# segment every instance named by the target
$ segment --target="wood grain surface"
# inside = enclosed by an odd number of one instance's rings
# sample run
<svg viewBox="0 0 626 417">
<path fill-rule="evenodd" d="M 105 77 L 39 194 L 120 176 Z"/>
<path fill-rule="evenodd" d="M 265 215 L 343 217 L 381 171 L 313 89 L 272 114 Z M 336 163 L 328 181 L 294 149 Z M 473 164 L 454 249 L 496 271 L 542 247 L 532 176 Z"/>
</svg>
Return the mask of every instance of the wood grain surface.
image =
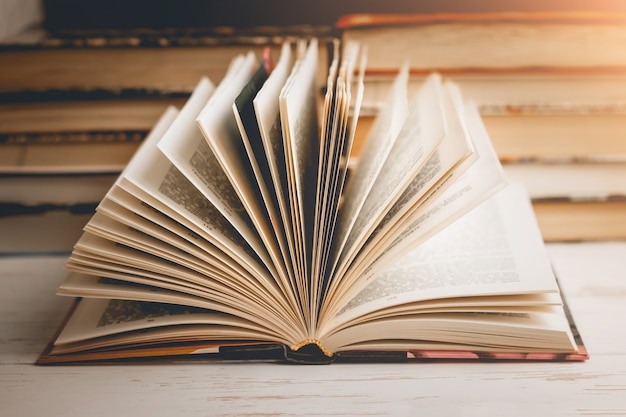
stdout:
<svg viewBox="0 0 626 417">
<path fill-rule="evenodd" d="M 416 416 L 626 416 L 626 242 L 550 243 L 548 249 L 563 289 L 591 356 L 586 363 L 425 363 L 403 364 L 335 364 L 328 366 L 301 366 L 263 363 L 199 363 L 39 367 L 32 364 L 55 330 L 71 301 L 54 295 L 55 287 L 63 280 L 65 258 L 61 256 L 0 257 L 0 415 L 5 416 L 179 416 Z"/>
</svg>

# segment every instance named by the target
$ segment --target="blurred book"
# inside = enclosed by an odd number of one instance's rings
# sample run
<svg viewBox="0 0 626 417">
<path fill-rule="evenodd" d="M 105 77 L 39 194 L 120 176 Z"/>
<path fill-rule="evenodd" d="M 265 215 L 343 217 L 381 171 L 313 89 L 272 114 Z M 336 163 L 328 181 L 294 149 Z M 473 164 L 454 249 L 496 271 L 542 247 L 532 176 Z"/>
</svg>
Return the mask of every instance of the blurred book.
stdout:
<svg viewBox="0 0 626 417">
<path fill-rule="evenodd" d="M 626 107 L 616 106 L 545 106 L 536 108 L 509 107 L 501 112 L 483 111 L 483 119 L 502 161 L 577 162 L 626 162 Z"/>
<path fill-rule="evenodd" d="M 488 72 L 471 74 L 462 72 L 438 71 L 448 78 L 452 79 L 467 92 L 466 96 L 477 104 L 482 114 L 504 113 L 512 108 L 537 109 L 541 110 L 547 107 L 559 107 L 572 110 L 593 108 L 598 109 L 606 108 L 612 111 L 626 109 L 626 67 L 585 70 L 568 71 L 565 69 L 515 70 L 505 73 Z M 390 88 L 394 74 L 370 74 L 365 75 L 365 87 L 362 112 L 376 113 L 380 108 Z M 425 74 L 413 73 L 409 82 L 409 94 L 414 94 L 425 79 Z"/>
<path fill-rule="evenodd" d="M 81 173 L 26 173 L 0 174 L 0 254 L 47 253 L 69 252 L 82 233 L 82 229 L 94 213 L 98 203 L 118 177 L 119 172 L 94 174 L 83 172 Z"/>
<path fill-rule="evenodd" d="M 576 201 L 572 202 L 560 201 L 533 201 L 533 207 L 544 241 L 549 242 L 609 240 L 626 240 L 626 201 Z"/>
<path fill-rule="evenodd" d="M 328 36 L 332 29 L 328 27 L 291 26 L 258 28 L 238 32 L 227 28 L 209 28 L 202 30 L 147 30 L 139 29 L 117 30 L 90 30 L 67 33 L 62 36 L 44 31 L 19 37 L 0 45 L 0 98 L 1 102 L 22 101 L 25 96 L 32 101 L 48 95 L 77 97 L 99 92 L 128 95 L 157 97 L 165 95 L 188 95 L 192 90 L 198 78 L 205 76 L 216 82 L 220 81 L 233 56 L 251 51 L 260 55 L 267 46 L 276 56 L 283 41 L 297 37 Z"/>
<path fill-rule="evenodd" d="M 408 61 L 414 72 L 440 71 L 444 73 L 452 71 L 474 73 L 507 73 L 514 70 L 539 70 L 559 67 L 586 70 L 607 67 L 626 67 L 626 52 L 623 47 L 626 36 L 626 13 L 606 12 L 554 11 L 550 12 L 449 13 L 441 14 L 355 14 L 341 17 L 335 26 L 341 30 L 343 41 L 357 41 L 368 46 L 368 63 L 367 70 L 371 73 L 389 73 Z"/>
<path fill-rule="evenodd" d="M 625 162 L 579 163 L 536 163 L 503 163 L 504 171 L 510 181 L 523 183 L 531 198 L 534 211 L 543 237 L 545 241 L 626 240 L 626 166 Z"/>
<path fill-rule="evenodd" d="M 330 27 L 289 26 L 285 27 L 267 27 L 233 31 L 227 28 L 175 29 L 92 29 L 51 32 L 41 28 L 26 32 L 0 43 L 0 228 L 3 232 L 0 238 L 0 253 L 69 252 L 95 208 L 166 108 L 183 104 L 200 78 L 207 77 L 218 84 L 236 54 L 248 53 L 276 55 L 284 39 L 330 33 Z"/>
<path fill-rule="evenodd" d="M 102 172 L 121 171 L 160 115 L 170 105 L 179 105 L 185 100 L 178 98 L 118 98 L 112 99 L 41 101 L 0 104 L 0 173 L 89 172 Z"/>
<path fill-rule="evenodd" d="M 584 104 L 623 104 L 626 90 L 626 51 L 623 47 L 626 37 L 626 14 L 622 12 L 608 12 L 554 11 L 548 12 L 442 13 L 438 14 L 355 14 L 343 16 L 337 22 L 343 41 L 356 40 L 368 46 L 368 62 L 364 103 L 365 108 L 376 109 L 385 95 L 396 68 L 406 62 L 410 65 L 415 87 L 427 73 L 435 71 L 453 79 L 463 88 L 467 97 L 476 101 L 479 106 L 533 105 L 553 103 Z"/>
<path fill-rule="evenodd" d="M 573 201 L 593 201 L 626 200 L 626 162 L 606 163 L 504 163 L 503 168 L 510 181 L 517 182 L 523 182 L 532 200 Z"/>
</svg>

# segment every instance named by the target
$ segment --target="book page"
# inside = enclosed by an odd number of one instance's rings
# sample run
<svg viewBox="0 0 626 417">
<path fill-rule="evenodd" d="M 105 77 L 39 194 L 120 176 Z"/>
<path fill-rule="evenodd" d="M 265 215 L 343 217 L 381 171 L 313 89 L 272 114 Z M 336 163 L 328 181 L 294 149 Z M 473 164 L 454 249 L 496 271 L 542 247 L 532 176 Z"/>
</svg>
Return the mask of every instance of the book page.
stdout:
<svg viewBox="0 0 626 417">
<path fill-rule="evenodd" d="M 258 91 L 258 86 L 254 87 L 250 82 L 257 83 L 264 80 L 254 80 L 254 74 L 258 67 L 257 60 L 251 52 L 246 57 L 244 64 L 230 79 L 222 82 L 211 99 L 196 118 L 196 123 L 215 157 L 224 171 L 228 180 L 236 192 L 251 220 L 263 245 L 271 260 L 270 268 L 282 281 L 286 281 L 286 273 L 279 246 L 267 211 L 263 203 L 263 199 L 252 167 L 245 148 L 236 117 L 237 110 L 233 110 L 233 105 L 242 92 L 249 88 Z M 250 101 L 253 97 L 247 97 Z"/>
<path fill-rule="evenodd" d="M 280 56 L 276 65 L 264 84 L 254 98 L 253 104 L 261 138 L 261 142 L 265 155 L 266 167 L 259 167 L 264 173 L 267 182 L 268 192 L 276 198 L 276 210 L 280 215 L 280 220 L 286 247 L 283 251 L 286 256 L 284 262 L 286 270 L 291 282 L 291 289 L 295 294 L 295 271 L 292 263 L 296 256 L 293 251 L 294 245 L 293 228 L 283 226 L 291 224 L 290 199 L 287 181 L 287 172 L 281 125 L 279 105 L 279 98 L 280 92 L 290 73 L 294 62 L 291 43 L 286 43 L 282 45 Z M 264 160 L 259 155 L 259 160 Z"/>
<path fill-rule="evenodd" d="M 333 57 L 328 74 L 320 140 L 320 150 L 321 154 L 318 169 L 318 179 L 315 206 L 314 235 L 310 284 L 311 300 L 310 305 L 310 314 L 312 318 L 312 328 L 314 328 L 319 310 L 320 300 L 326 280 L 326 267 L 331 247 L 331 242 L 340 195 L 345 177 L 347 160 L 352 140 L 353 131 L 350 124 L 350 114 L 351 108 L 358 115 L 363 85 L 358 82 L 356 94 L 351 91 L 353 76 L 361 54 L 360 48 L 357 44 L 347 46 L 340 62 L 339 57 L 339 42 L 328 45 L 333 47 Z M 362 65 L 357 71 L 360 81 L 362 78 Z"/>
<path fill-rule="evenodd" d="M 187 242 L 173 241 L 174 244 L 159 239 L 151 232 L 156 226 L 146 227 L 148 221 L 144 221 L 144 230 L 148 230 L 148 233 L 139 230 L 135 225 L 139 225 L 137 221 L 131 222 L 131 226 L 127 225 L 100 213 L 96 213 L 86 226 L 85 231 L 93 235 L 158 258 L 144 268 L 148 271 L 162 272 L 158 265 L 161 260 L 165 261 L 168 268 L 177 265 L 202 274 L 202 278 L 197 282 L 206 287 L 214 280 L 243 292 L 250 291 L 255 294 L 253 299 L 257 294 L 268 291 L 255 280 L 245 274 L 240 274 L 232 270 L 225 268 L 219 257 L 211 257 Z M 274 296 L 279 303 L 281 293 L 275 289 Z M 112 258 L 111 262 L 118 262 L 118 258 Z M 116 210 L 124 210 L 117 206 Z M 81 246 L 80 240 L 77 246 Z"/>
<path fill-rule="evenodd" d="M 463 104 L 456 105 L 455 101 L 460 98 L 458 91 L 451 88 L 451 84 L 447 82 L 444 86 L 442 103 L 447 127 L 447 133 L 437 146 L 435 150 L 424 163 L 422 167 L 394 203 L 386 212 L 375 228 L 367 237 L 367 241 L 358 254 L 359 260 L 351 265 L 352 270 L 355 270 L 355 263 L 363 263 L 371 262 L 372 257 L 371 253 L 382 247 L 405 229 L 410 221 L 428 209 L 432 205 L 438 205 L 437 201 L 448 188 L 452 187 L 460 176 L 479 159 L 479 154 L 466 125 Z"/>
<path fill-rule="evenodd" d="M 91 338 L 98 338 L 140 330 L 147 330 L 147 334 L 140 332 L 136 334 L 131 333 L 121 340 L 116 340 L 114 344 L 127 343 L 144 343 L 148 340 L 163 342 L 193 336 L 198 340 L 202 338 L 217 340 L 240 339 L 278 339 L 276 333 L 256 323 L 256 320 L 247 320 L 233 316 L 222 314 L 193 306 L 180 306 L 130 300 L 88 299 L 80 301 L 76 311 L 57 340 L 58 345 L 67 345 Z M 105 339 L 94 347 L 102 348 L 113 343 Z M 150 332 L 150 329 L 163 328 L 162 332 Z M 196 325 L 194 329 L 185 328 L 182 324 L 189 325 Z M 64 352 L 72 351 L 72 347 L 68 345 Z"/>
<path fill-rule="evenodd" d="M 172 165 L 156 148 L 146 148 L 146 152 L 139 154 L 141 163 L 129 165 L 120 184 L 123 189 L 137 196 L 158 210 L 173 218 L 178 222 L 195 231 L 242 264 L 248 267 L 251 272 L 260 277 L 265 276 L 267 280 L 270 275 L 264 266 L 265 262 L 261 262 L 263 256 L 269 261 L 267 254 L 259 253 L 251 248 L 241 235 L 233 228 L 231 223 Z"/>
<path fill-rule="evenodd" d="M 242 57 L 233 60 L 229 71 L 214 93 L 213 87 L 200 83 L 181 111 L 181 113 L 173 125 L 158 143 L 159 149 L 185 178 L 188 183 L 192 186 L 220 212 L 244 238 L 270 269 L 274 271 L 274 266 L 270 259 L 265 245 L 259 236 L 236 191 L 231 184 L 220 163 L 215 157 L 195 123 L 195 119 L 208 102 L 214 102 L 235 76 L 243 77 L 247 80 L 250 69 L 255 63 L 255 56 L 248 56 L 246 60 Z M 230 102 L 226 111 L 231 114 Z"/>
<path fill-rule="evenodd" d="M 436 197 L 442 194 L 462 172 L 466 170 L 477 158 L 471 138 L 467 131 L 463 117 L 455 105 L 451 93 L 445 88 L 441 88 L 441 102 L 439 120 L 445 120 L 445 128 L 440 125 L 439 132 L 444 129 L 445 134 L 443 138 L 431 138 L 431 153 L 425 160 L 413 160 L 413 162 L 422 164 L 411 168 L 408 173 L 412 173 L 414 177 L 404 178 L 404 188 L 399 195 L 393 196 L 394 201 L 386 211 L 379 213 L 379 219 L 361 218 L 358 224 L 367 230 L 355 230 L 354 238 L 360 240 L 351 242 L 353 253 L 343 252 L 329 291 L 328 298 L 323 308 L 330 308 L 335 293 L 340 293 L 354 286 L 354 281 L 362 279 L 363 270 L 378 258 L 378 251 L 386 249 L 385 242 L 391 241 L 406 228 L 407 220 L 425 210 L 432 204 L 436 204 Z M 388 176 L 396 172 L 392 169 L 381 173 L 378 180 L 385 184 L 390 184 L 391 180 Z M 410 149 L 414 145 L 409 141 L 400 142 L 410 148 L 404 150 L 403 155 L 409 157 L 414 150 Z M 379 192 L 385 193 L 390 186 L 382 188 L 373 188 Z M 430 80 L 436 85 L 441 82 L 436 76 Z M 373 194 L 371 198 L 377 201 L 379 197 Z M 432 149 L 434 139 L 436 148 Z M 379 199 L 384 198 L 384 193 Z"/>
<path fill-rule="evenodd" d="M 156 288 L 164 288 L 182 294 L 191 294 L 212 300 L 229 307 L 230 314 L 240 314 L 246 311 L 261 317 L 271 317 L 276 322 L 294 329 L 302 329 L 301 319 L 283 297 L 281 290 L 274 281 L 256 278 L 225 256 L 223 252 L 212 250 L 204 251 L 186 242 L 170 242 L 171 234 L 167 235 L 168 230 L 160 230 L 163 218 L 157 219 L 158 223 L 151 222 L 128 210 L 125 216 L 123 208 L 111 206 L 112 202 L 105 198 L 98 211 L 113 211 L 116 217 L 127 221 L 128 225 L 97 212 L 86 226 L 86 231 L 75 246 L 67 266 L 69 270 L 149 286 L 153 290 L 144 299 L 156 301 L 150 298 Z M 138 287 L 130 286 L 127 294 L 131 293 Z M 194 243 L 198 243 L 200 236 L 195 236 Z M 166 239 L 158 239 L 166 233 Z M 155 210 L 147 209 L 149 213 Z"/>
<path fill-rule="evenodd" d="M 263 224 L 272 230 L 261 231 L 263 240 L 266 244 L 270 245 L 270 253 L 279 273 L 278 277 L 281 281 L 281 286 L 286 289 L 284 294 L 289 298 L 293 311 L 298 311 L 299 307 L 295 296 L 296 292 L 293 284 L 290 259 L 284 224 L 281 218 L 276 195 L 270 175 L 269 164 L 265 154 L 254 106 L 254 99 L 268 78 L 268 72 L 263 63 L 233 102 L 232 108 L 246 155 L 240 155 L 240 159 L 248 158 L 249 166 L 244 166 L 249 176 L 248 180 L 256 183 L 250 187 L 257 195 L 256 207 L 263 212 L 259 213 L 264 219 Z M 237 153 L 241 154 L 241 149 L 237 149 Z"/>
<path fill-rule="evenodd" d="M 80 273 L 69 276 L 59 288 L 57 293 L 68 296 L 77 296 L 81 293 L 93 297 L 109 297 L 171 303 L 177 303 L 212 309 L 241 317 L 254 318 L 263 318 L 273 323 L 270 327 L 278 326 L 289 333 L 302 328 L 296 318 L 288 314 L 289 309 L 268 297 L 265 290 L 259 286 L 247 285 L 242 281 L 237 284 L 226 282 L 218 275 L 214 275 L 199 268 L 188 268 L 134 249 L 85 233 L 77 244 L 77 248 L 70 258 L 75 261 L 70 270 Z"/>
<path fill-rule="evenodd" d="M 158 136 L 149 136 L 128 165 L 117 184 L 143 201 L 201 235 L 206 239 L 243 265 L 252 274 L 262 281 L 274 281 L 273 275 L 263 266 L 270 262 L 267 253 L 254 251 L 232 225 L 190 181 L 180 173 L 157 148 Z M 266 261 L 261 262 L 264 256 Z"/>
<path fill-rule="evenodd" d="M 405 254 L 439 233 L 443 229 L 466 214 L 502 188 L 506 183 L 502 168 L 482 124 L 477 108 L 470 104 L 466 108 L 466 117 L 469 132 L 473 137 L 479 159 L 443 193 L 438 197 L 430 208 L 420 211 L 407 219 L 407 223 L 400 235 L 396 235 L 391 242 L 381 241 L 375 261 L 366 262 L 352 270 L 353 276 L 350 288 L 344 287 L 341 295 L 337 297 L 334 308 L 339 308 L 360 289 L 364 287 L 376 273 L 383 270 Z"/>
<path fill-rule="evenodd" d="M 340 104 L 346 91 L 340 87 L 338 80 L 339 64 L 339 41 L 332 43 L 332 60 L 329 67 L 322 111 L 320 142 L 320 154 L 318 166 L 318 178 L 316 192 L 313 232 L 311 274 L 311 301 L 309 307 L 309 313 L 312 318 L 310 327 L 315 328 L 316 312 L 318 306 L 319 286 L 320 275 L 323 270 L 323 252 L 327 249 L 325 245 L 326 225 L 327 218 L 325 210 L 328 203 L 327 195 L 329 186 L 332 156 L 336 146 L 337 131 L 340 118 L 338 117 Z"/>
<path fill-rule="evenodd" d="M 366 140 L 357 167 L 347 181 L 335 230 L 335 241 L 332 258 L 333 264 L 331 276 L 336 276 L 335 270 L 345 263 L 346 255 L 342 252 L 343 248 L 359 212 L 373 185 L 406 119 L 409 110 L 407 92 L 408 66 L 404 66 L 396 78 L 390 91 L 385 105 L 376 119 L 375 123 Z"/>
<path fill-rule="evenodd" d="M 258 292 L 273 297 L 275 303 L 283 306 L 288 314 L 292 311 L 284 296 L 283 289 L 276 280 L 260 267 L 260 262 L 253 251 L 248 247 L 242 246 L 239 252 L 233 252 L 231 247 L 215 240 L 215 236 L 206 232 L 206 230 L 154 198 L 131 183 L 120 182 L 127 189 L 131 189 L 130 193 L 119 187 L 115 187 L 107 194 L 104 203 L 109 199 L 137 215 L 129 220 L 123 216 L 124 213 L 113 208 L 109 209 L 109 204 L 101 204 L 97 210 L 104 213 L 115 210 L 111 217 L 122 221 L 131 227 L 155 237 L 160 237 L 164 235 L 164 241 L 169 242 L 173 234 L 196 246 L 198 250 L 192 248 L 192 252 L 202 251 L 206 253 L 200 258 L 222 271 L 219 275 L 223 277 L 226 275 L 237 286 L 245 282 L 250 286 L 256 288 Z M 166 232 L 159 229 L 159 225 L 167 228 Z M 189 248 L 184 243 L 178 248 Z M 141 221 L 140 218 L 146 219 L 148 223 Z M 203 214 L 201 209 L 199 215 Z"/>
<path fill-rule="evenodd" d="M 470 133 L 473 138 L 479 158 L 458 178 L 451 177 L 452 184 L 436 198 L 431 207 L 416 211 L 405 220 L 405 224 L 400 227 L 401 232 L 397 234 L 391 234 L 388 240 L 381 240 L 377 251 L 380 255 L 376 261 L 368 266 L 361 268 L 359 273 L 368 273 L 376 269 L 375 264 L 378 263 L 378 268 L 407 249 L 423 242 L 483 202 L 492 195 L 506 185 L 507 181 L 496 153 L 490 141 L 479 114 L 476 106 L 471 103 L 465 104 L 459 101 L 457 105 L 464 108 L 465 118 Z"/>
<path fill-rule="evenodd" d="M 512 184 L 404 256 L 398 261 L 370 279 L 367 285 L 358 293 L 346 298 L 346 302 L 334 317 L 330 319 L 322 333 L 331 332 L 333 327 L 357 321 L 360 316 L 392 307 L 436 299 L 450 299 L 450 305 L 454 306 L 454 298 L 463 297 L 557 293 L 558 289 L 527 194 L 521 186 Z"/>
<path fill-rule="evenodd" d="M 356 56 L 343 68 L 341 80 L 345 82 L 345 89 L 348 91 L 351 98 L 347 106 L 344 117 L 347 118 L 343 127 L 346 130 L 339 135 L 343 142 L 339 149 L 341 153 L 337 161 L 336 167 L 337 175 L 332 174 L 334 181 L 332 188 L 331 194 L 333 198 L 327 208 L 329 221 L 329 227 L 327 227 L 327 234 L 324 241 L 324 245 L 328 247 L 326 257 L 330 256 L 332 241 L 334 234 L 341 200 L 345 186 L 348 173 L 348 165 L 352 152 L 358 120 L 359 120 L 365 87 L 364 83 L 365 71 L 367 60 L 367 48 L 359 46 L 354 53 L 360 52 L 360 58 Z M 353 80 L 354 67 L 357 63 L 358 58 L 358 75 L 356 80 Z M 325 272 L 329 271 L 325 268 Z"/>
<path fill-rule="evenodd" d="M 251 221 L 246 215 L 241 203 L 218 162 L 212 154 L 201 133 L 195 125 L 195 119 L 201 110 L 214 94 L 215 88 L 208 80 L 202 80 L 196 87 L 182 109 L 172 128 L 168 130 L 158 143 L 158 147 L 173 165 L 177 167 L 188 179 L 197 188 L 202 192 L 221 213 L 231 221 L 236 229 L 243 235 L 255 240 Z M 233 61 L 231 65 L 232 71 L 236 70 L 241 63 L 241 59 Z M 232 76 L 227 74 L 225 80 Z"/>
<path fill-rule="evenodd" d="M 97 212 L 104 214 L 108 217 L 139 231 L 159 239 L 193 254 L 205 262 L 221 269 L 232 276 L 245 277 L 256 280 L 243 266 L 214 245 L 198 233 L 134 196 L 118 186 L 114 186 L 107 194 L 98 206 Z"/>
<path fill-rule="evenodd" d="M 191 256 L 180 251 L 176 252 L 162 243 L 148 237 L 141 237 L 135 230 L 124 227 L 113 227 L 107 230 L 106 236 L 102 237 L 102 230 L 96 230 L 100 226 L 112 227 L 105 222 L 106 217 L 96 215 L 96 222 L 90 229 L 96 233 L 89 231 L 81 236 L 70 258 L 68 269 L 83 272 L 90 271 L 90 275 L 112 278 L 125 282 L 129 282 L 186 293 L 199 295 L 236 307 L 249 297 L 253 299 L 260 309 L 267 309 L 267 299 L 263 300 L 266 291 L 257 283 L 248 283 L 242 280 L 233 282 L 210 266 L 203 265 Z M 159 252 L 171 251 L 171 255 L 164 257 L 159 256 Z M 245 305 L 242 310 L 251 308 Z M 134 287 L 129 286 L 129 292 Z"/>
<path fill-rule="evenodd" d="M 195 188 L 186 185 L 183 177 L 166 179 L 177 175 L 174 168 L 156 148 L 156 143 L 175 119 L 176 111 L 169 108 L 147 138 L 99 207 L 99 211 L 86 226 L 87 230 L 98 233 L 101 238 L 85 233 L 77 244 L 67 268 L 87 270 L 99 275 L 105 274 L 110 270 L 118 271 L 130 265 L 126 277 L 153 273 L 164 274 L 168 277 L 178 277 L 179 281 L 169 281 L 178 285 L 179 291 L 183 290 L 191 276 L 189 271 L 196 271 L 195 282 L 209 282 L 213 279 L 228 282 L 242 294 L 249 293 L 248 298 L 258 298 L 258 305 L 271 304 L 271 309 L 280 308 L 284 317 L 294 316 L 272 276 L 262 267 L 256 255 L 219 215 L 201 195 L 194 194 Z M 200 259 L 181 249 L 187 246 L 173 246 L 166 240 L 162 241 L 157 238 L 163 235 L 162 225 L 167 225 L 198 245 L 206 253 Z M 115 211 L 118 218 L 123 218 L 123 214 L 106 204 L 107 199 L 116 197 L 127 203 L 134 199 L 135 204 L 129 205 L 133 218 L 128 226 L 122 226 L 117 220 L 101 218 L 100 212 Z M 167 188 L 167 180 L 175 184 L 175 193 Z M 152 221 L 141 221 L 138 213 L 142 213 Z M 126 198 L 119 198 L 123 188 L 132 192 L 126 192 Z M 194 200 L 192 209 L 187 208 L 190 200 Z"/>
<path fill-rule="evenodd" d="M 280 94 L 279 102 L 286 161 L 291 208 L 291 214 L 297 266 L 293 269 L 297 271 L 298 294 L 302 297 L 302 305 L 309 305 L 308 298 L 309 291 L 308 280 L 312 248 L 315 195 L 311 191 L 316 189 L 319 139 L 316 78 L 318 67 L 318 45 L 316 39 L 312 39 L 308 44 L 304 58 L 296 63 L 290 76 Z"/>
<path fill-rule="evenodd" d="M 403 193 L 414 181 L 427 189 L 428 183 L 422 179 L 427 168 L 432 165 L 425 164 L 446 135 L 447 125 L 444 115 L 442 86 L 440 76 L 433 75 L 424 84 L 412 100 L 409 114 L 392 147 L 387 158 L 362 207 L 346 240 L 337 274 L 342 275 L 345 271 L 345 266 L 354 259 L 360 247 L 389 212 L 392 206 L 402 197 L 407 198 Z M 460 156 L 452 156 L 449 162 L 455 164 Z M 454 149 L 462 151 L 463 147 L 454 143 Z M 417 191 L 421 188 L 414 186 L 410 189 Z M 447 169 L 442 166 L 441 171 Z M 428 171 L 435 174 L 432 169 Z M 454 137 L 450 135 L 448 140 Z"/>
<path fill-rule="evenodd" d="M 458 357 L 467 358 L 467 353 L 471 353 L 476 359 L 482 356 L 479 352 L 487 352 L 485 359 L 492 357 L 491 353 L 515 353 L 518 358 L 528 353 L 539 352 L 543 355 L 553 353 L 551 360 L 565 353 L 578 353 L 578 348 L 563 308 L 559 306 L 547 306 L 542 308 L 528 309 L 521 311 L 505 309 L 501 310 L 484 308 L 474 309 L 463 312 L 428 312 L 390 317 L 354 324 L 324 339 L 325 347 L 335 352 L 361 350 L 403 351 L 409 353 L 414 350 L 417 354 L 430 352 L 435 354 L 445 352 L 448 360 L 455 356 L 455 351 L 466 353 Z M 372 340 L 371 334 L 376 334 L 376 339 Z"/>
</svg>

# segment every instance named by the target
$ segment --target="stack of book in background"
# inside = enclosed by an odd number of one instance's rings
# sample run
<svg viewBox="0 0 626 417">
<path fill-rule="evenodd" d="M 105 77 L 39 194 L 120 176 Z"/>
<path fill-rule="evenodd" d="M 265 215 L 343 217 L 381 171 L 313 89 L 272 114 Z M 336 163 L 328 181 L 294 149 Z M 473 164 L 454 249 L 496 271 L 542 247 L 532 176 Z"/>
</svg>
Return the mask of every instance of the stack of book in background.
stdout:
<svg viewBox="0 0 626 417">
<path fill-rule="evenodd" d="M 251 50 L 260 55 L 266 44 L 275 52 L 287 37 L 335 35 L 345 40 L 356 39 L 369 48 L 363 114 L 375 115 L 399 66 L 408 61 L 411 67 L 411 85 L 416 88 L 433 70 L 458 82 L 465 96 L 475 101 L 510 179 L 525 183 L 533 199 L 534 207 L 545 240 L 626 239 L 626 43 L 626 14 L 594 12 L 499 13 L 368 15 L 345 15 L 334 26 L 308 25 L 243 28 L 73 30 L 50 32 L 29 32 L 0 45 L 0 231 L 0 253 L 69 251 L 96 205 L 168 105 L 182 105 L 201 76 L 207 76 L 217 85 L 234 55 Z M 359 122 L 354 158 L 358 158 L 358 139 L 365 136 L 373 118 L 365 116 Z"/>
<path fill-rule="evenodd" d="M 626 14 L 614 12 L 527 12 L 512 13 L 389 15 L 358 14 L 343 17 L 337 22 L 344 40 L 358 40 L 369 47 L 364 106 L 374 115 L 387 92 L 395 68 L 405 62 L 410 64 L 413 84 L 416 88 L 428 73 L 436 71 L 458 83 L 466 96 L 478 104 L 484 121 L 510 180 L 524 182 L 533 199 L 533 204 L 545 240 L 626 239 L 626 47 Z M 360 137 L 367 135 L 368 123 L 360 123 Z"/>
<path fill-rule="evenodd" d="M 213 29 L 142 30 L 138 29 L 60 31 L 55 33 L 34 30 L 20 35 L 0 45 L 0 231 L 0 253 L 49 252 L 69 252 L 81 233 L 83 226 L 149 131 L 169 105 L 182 106 L 202 75 L 207 76 L 216 84 L 220 81 L 233 57 L 239 53 L 250 51 L 261 54 L 267 44 L 276 52 L 284 39 L 297 36 L 324 36 L 331 32 L 331 27 L 293 26 L 231 31 L 217 28 Z"/>
</svg>

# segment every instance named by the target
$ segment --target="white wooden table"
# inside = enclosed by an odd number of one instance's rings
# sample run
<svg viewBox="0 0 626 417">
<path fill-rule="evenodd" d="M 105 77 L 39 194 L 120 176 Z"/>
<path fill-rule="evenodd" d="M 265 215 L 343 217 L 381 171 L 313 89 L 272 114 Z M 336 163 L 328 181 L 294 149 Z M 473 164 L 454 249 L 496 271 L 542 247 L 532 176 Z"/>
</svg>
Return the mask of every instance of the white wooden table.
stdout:
<svg viewBox="0 0 626 417">
<path fill-rule="evenodd" d="M 428 363 L 406 364 L 335 364 L 328 366 L 302 366 L 261 363 L 130 365 L 40 367 L 32 364 L 58 325 L 70 301 L 53 294 L 64 275 L 64 257 L 0 257 L 0 416 L 217 416 L 319 416 L 441 416 L 626 416 L 626 241 L 570 244 L 550 244 L 548 248 L 566 296 L 591 356 L 587 363 Z"/>
</svg>

